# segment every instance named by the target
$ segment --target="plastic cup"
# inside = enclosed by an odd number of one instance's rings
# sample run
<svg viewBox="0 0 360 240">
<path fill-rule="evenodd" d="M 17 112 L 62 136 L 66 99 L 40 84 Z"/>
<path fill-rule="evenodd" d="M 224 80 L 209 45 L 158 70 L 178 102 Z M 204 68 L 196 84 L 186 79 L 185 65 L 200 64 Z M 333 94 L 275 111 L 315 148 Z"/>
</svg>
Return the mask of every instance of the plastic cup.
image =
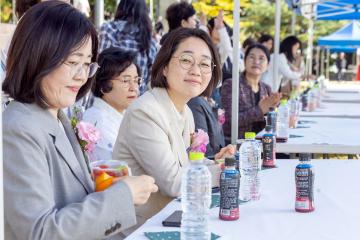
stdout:
<svg viewBox="0 0 360 240">
<path fill-rule="evenodd" d="M 131 172 L 126 162 L 117 160 L 100 160 L 102 161 L 97 161 L 90 163 L 92 174 L 95 184 L 95 189 L 96 191 L 100 191 L 104 190 L 110 186 L 111 186 L 113 182 L 122 177 L 129 176 L 131 176 Z"/>
</svg>

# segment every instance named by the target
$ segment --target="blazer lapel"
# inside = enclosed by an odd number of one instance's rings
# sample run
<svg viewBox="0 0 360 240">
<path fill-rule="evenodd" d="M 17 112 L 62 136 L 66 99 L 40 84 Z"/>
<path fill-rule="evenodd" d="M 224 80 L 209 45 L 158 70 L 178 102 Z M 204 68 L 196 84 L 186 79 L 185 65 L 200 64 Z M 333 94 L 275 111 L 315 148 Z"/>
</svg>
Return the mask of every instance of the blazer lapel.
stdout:
<svg viewBox="0 0 360 240">
<path fill-rule="evenodd" d="M 59 119 L 63 125 L 66 135 L 66 136 L 62 134 L 58 134 L 55 138 L 55 145 L 59 152 L 63 157 L 65 161 L 73 172 L 75 176 L 82 184 L 88 193 L 93 192 L 94 190 L 94 185 L 92 179 L 91 180 L 90 168 L 88 163 L 84 156 L 77 139 L 68 119 L 62 111 L 59 111 L 58 116 Z M 69 150 L 72 149 L 73 151 Z"/>
<path fill-rule="evenodd" d="M 190 139 L 190 133 L 187 131 L 188 125 L 187 119 L 184 114 L 181 116 L 185 117 L 185 129 L 182 128 L 179 118 L 177 117 L 178 113 L 175 112 L 176 110 L 166 90 L 161 88 L 155 88 L 151 90 L 153 95 L 158 102 L 162 109 L 162 113 L 165 114 L 164 119 L 169 119 L 169 125 L 170 129 L 169 133 L 178 141 L 173 142 L 174 147 L 173 148 L 174 153 L 177 157 L 180 165 L 183 166 L 187 166 L 187 162 L 186 145 L 184 141 L 186 138 Z M 184 113 L 186 110 L 184 108 Z"/>
</svg>

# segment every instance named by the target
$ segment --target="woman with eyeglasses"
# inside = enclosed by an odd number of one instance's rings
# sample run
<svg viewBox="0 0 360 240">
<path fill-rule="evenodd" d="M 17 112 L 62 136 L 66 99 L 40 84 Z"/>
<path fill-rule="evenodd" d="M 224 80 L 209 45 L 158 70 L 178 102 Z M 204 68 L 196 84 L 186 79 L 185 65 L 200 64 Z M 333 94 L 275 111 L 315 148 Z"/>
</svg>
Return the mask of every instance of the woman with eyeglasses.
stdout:
<svg viewBox="0 0 360 240">
<path fill-rule="evenodd" d="M 245 53 L 245 71 L 240 75 L 239 84 L 239 98 L 238 105 L 239 109 L 238 118 L 238 138 L 244 138 L 245 132 L 259 132 L 264 128 L 266 123 L 263 115 L 268 112 L 270 107 L 274 107 L 277 106 L 280 100 L 281 94 L 277 93 L 272 93 L 270 86 L 260 81 L 262 75 L 266 70 L 269 64 L 270 56 L 268 49 L 264 46 L 260 44 L 253 44 L 248 47 Z M 230 142 L 231 138 L 232 96 L 232 83 L 231 79 L 227 79 L 223 84 L 221 94 L 221 98 L 222 104 L 225 110 L 225 122 L 223 126 L 226 142 Z"/>
<path fill-rule="evenodd" d="M 136 53 L 123 51 L 119 48 L 112 47 L 105 50 L 99 55 L 98 62 L 101 67 L 97 72 L 92 90 L 94 96 L 94 102 L 92 107 L 86 110 L 83 117 L 84 121 L 90 122 L 96 124 L 96 128 L 101 132 L 101 139 L 96 145 L 91 157 L 90 155 L 91 160 L 108 160 L 112 159 L 112 152 L 117 136 L 118 130 L 126 110 L 131 103 L 138 97 L 139 91 L 139 84 L 141 80 L 139 67 L 134 62 Z"/>
<path fill-rule="evenodd" d="M 215 47 L 207 33 L 198 29 L 180 28 L 170 32 L 158 54 L 153 67 L 151 85 L 153 89 L 146 93 L 133 103 L 127 110 L 121 125 L 113 154 L 113 159 L 120 159 L 127 161 L 134 175 L 147 174 L 155 178 L 156 183 L 159 187 L 161 193 L 152 195 L 147 204 L 137 207 L 138 222 L 142 222 L 155 214 L 160 210 L 172 199 L 180 195 L 181 177 L 184 169 L 188 164 L 187 150 L 190 145 L 191 134 L 195 132 L 193 116 L 186 103 L 192 98 L 200 95 L 209 96 L 220 79 L 221 72 L 218 58 Z M 222 149 L 214 158 L 220 158 L 227 154 L 234 154 L 234 146 L 229 146 Z"/>
<path fill-rule="evenodd" d="M 24 239 L 70 239 L 74 240 L 93 239 L 122 239 L 120 232 L 136 224 L 135 210 L 134 205 L 145 204 L 151 192 L 158 191 L 153 178 L 148 176 L 128 177 L 114 183 L 107 189 L 101 192 L 94 192 L 94 183 L 79 143 L 69 121 L 61 109 L 71 105 L 88 91 L 93 82 L 92 77 L 98 67 L 96 63 L 98 42 L 95 28 L 85 16 L 68 4 L 58 1 L 45 1 L 33 7 L 25 14 L 15 30 L 8 57 L 6 77 L 2 89 L 14 99 L 3 113 L 3 150 L 4 184 L 5 240 Z"/>
</svg>

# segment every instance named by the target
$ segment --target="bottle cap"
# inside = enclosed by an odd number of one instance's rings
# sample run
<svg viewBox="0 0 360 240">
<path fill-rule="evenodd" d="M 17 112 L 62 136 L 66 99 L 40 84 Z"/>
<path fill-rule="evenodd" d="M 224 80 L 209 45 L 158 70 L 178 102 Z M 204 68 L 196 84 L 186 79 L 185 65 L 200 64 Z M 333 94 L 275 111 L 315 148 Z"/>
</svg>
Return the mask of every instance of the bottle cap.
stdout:
<svg viewBox="0 0 360 240">
<path fill-rule="evenodd" d="M 270 125 L 266 125 L 265 130 L 267 132 L 273 131 L 273 127 Z"/>
<path fill-rule="evenodd" d="M 310 161 L 311 159 L 311 154 L 309 153 L 300 153 L 299 156 L 299 160 L 302 161 Z"/>
<path fill-rule="evenodd" d="M 225 160 L 225 166 L 235 166 L 235 159 L 232 155 L 232 157 L 226 157 Z"/>
<path fill-rule="evenodd" d="M 245 132 L 245 139 L 254 139 L 256 137 L 256 133 L 254 132 Z"/>
<path fill-rule="evenodd" d="M 285 99 L 281 99 L 280 104 L 282 105 L 286 105 L 287 104 L 287 100 Z"/>
<path fill-rule="evenodd" d="M 203 160 L 204 158 L 204 153 L 200 152 L 189 152 L 189 159 L 190 161 L 194 161 Z"/>
</svg>

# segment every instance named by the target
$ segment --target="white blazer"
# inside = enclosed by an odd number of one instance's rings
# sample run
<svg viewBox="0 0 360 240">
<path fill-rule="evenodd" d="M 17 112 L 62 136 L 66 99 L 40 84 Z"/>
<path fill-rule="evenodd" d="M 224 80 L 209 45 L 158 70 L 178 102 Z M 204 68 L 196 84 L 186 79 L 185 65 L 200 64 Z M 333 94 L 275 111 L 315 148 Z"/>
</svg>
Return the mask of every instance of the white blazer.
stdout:
<svg viewBox="0 0 360 240">
<path fill-rule="evenodd" d="M 188 156 L 186 150 L 190 145 L 190 134 L 194 132 L 194 122 L 191 110 L 186 106 L 181 114 L 176 110 L 166 90 L 161 88 L 154 88 L 143 95 L 138 99 L 127 109 L 119 131 L 118 137 L 115 144 L 112 158 L 127 161 L 134 175 L 146 174 L 154 177 L 160 191 L 156 194 L 152 194 L 149 200 L 145 205 L 136 208 L 138 222 L 152 216 L 162 209 L 172 198 L 180 195 L 182 173 L 184 168 L 188 165 Z"/>
<path fill-rule="evenodd" d="M 282 78 L 284 78 L 289 79 L 292 83 L 294 85 L 298 85 L 301 77 L 302 73 L 291 70 L 290 66 L 286 57 L 284 53 L 279 54 L 279 65 L 278 63 L 279 74 L 277 79 L 273 79 L 273 72 L 274 56 L 272 53 L 269 65 L 267 71 L 263 74 L 262 79 L 262 81 L 270 86 L 272 90 L 272 92 L 278 92 L 281 82 Z"/>
</svg>

